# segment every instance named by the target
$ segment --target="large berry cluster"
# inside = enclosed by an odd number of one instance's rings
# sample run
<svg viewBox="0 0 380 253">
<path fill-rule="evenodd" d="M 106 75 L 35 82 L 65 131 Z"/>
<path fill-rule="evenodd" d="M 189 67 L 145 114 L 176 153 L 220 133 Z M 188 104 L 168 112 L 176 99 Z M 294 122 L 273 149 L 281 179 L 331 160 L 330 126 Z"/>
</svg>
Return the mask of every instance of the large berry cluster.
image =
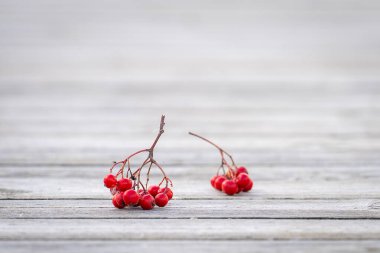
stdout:
<svg viewBox="0 0 380 253">
<path fill-rule="evenodd" d="M 189 134 L 197 137 L 209 143 L 218 149 L 221 156 L 221 163 L 217 171 L 216 175 L 211 178 L 210 182 L 213 187 L 218 190 L 222 191 L 228 195 L 232 195 L 242 192 L 240 191 L 246 192 L 250 191 L 253 187 L 253 180 L 249 177 L 247 169 L 244 167 L 237 167 L 234 160 L 232 156 L 223 149 L 214 143 L 207 139 L 201 136 L 191 132 Z M 226 159 L 226 155 L 230 159 L 230 164 Z M 224 172 L 221 174 L 220 172 Z"/>
<path fill-rule="evenodd" d="M 115 162 L 110 169 L 110 173 L 104 177 L 104 186 L 110 189 L 111 194 L 113 195 L 112 202 L 115 207 L 121 209 L 127 206 L 133 206 L 135 207 L 140 206 L 142 209 L 147 210 L 153 209 L 155 205 L 162 207 L 166 206 L 169 201 L 173 197 L 173 193 L 169 186 L 172 186 L 172 182 L 166 175 L 165 171 L 153 157 L 154 148 L 160 137 L 164 132 L 163 128 L 164 126 L 164 115 L 161 118 L 160 130 L 154 142 L 150 148 L 138 151 L 132 154 L 122 161 Z M 148 157 L 144 161 L 135 171 L 132 171 L 130 159 L 134 156 L 144 152 L 148 153 Z M 158 168 L 161 172 L 163 177 L 158 185 L 148 185 L 150 173 L 152 168 Z M 144 168 L 147 168 L 145 185 L 141 179 L 141 173 Z M 111 172 L 118 166 L 120 166 L 119 170 L 115 175 Z M 165 184 L 162 188 L 163 182 Z"/>
<path fill-rule="evenodd" d="M 137 190 L 132 188 L 133 181 L 128 178 L 122 178 L 118 180 L 116 178 L 112 173 L 104 177 L 104 184 L 108 189 L 109 187 L 112 195 L 113 195 L 112 202 L 115 207 L 121 209 L 127 206 L 132 206 L 136 207 L 140 206 L 142 209 L 147 210 L 153 209 L 155 205 L 162 207 L 166 206 L 168 202 L 172 199 L 173 195 L 172 190 L 168 187 L 161 188 L 157 185 L 148 186 L 150 187 L 147 189 L 139 189 Z"/>
</svg>

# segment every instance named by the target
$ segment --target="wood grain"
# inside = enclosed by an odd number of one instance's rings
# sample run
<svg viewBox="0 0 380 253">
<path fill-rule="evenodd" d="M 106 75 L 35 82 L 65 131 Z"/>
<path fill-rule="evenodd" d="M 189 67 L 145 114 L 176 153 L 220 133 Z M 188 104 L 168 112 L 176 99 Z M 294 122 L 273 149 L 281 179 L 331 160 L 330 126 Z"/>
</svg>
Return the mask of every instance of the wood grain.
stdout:
<svg viewBox="0 0 380 253">
<path fill-rule="evenodd" d="M 235 252 L 244 253 L 252 252 L 253 249 L 258 252 L 303 252 L 307 251 L 312 253 L 321 251 L 328 252 L 375 252 L 380 249 L 379 242 L 375 240 L 347 241 L 328 241 L 324 240 L 312 241 L 303 240 L 289 241 L 282 241 L 276 240 L 264 241 L 254 240 L 250 241 L 244 240 L 229 241 L 223 240 L 213 241 L 185 240 L 172 240 L 168 241 L 156 240 L 144 240 L 143 246 L 140 240 L 117 241 L 112 240 L 110 241 L 97 240 L 85 241 L 40 241 L 0 241 L 1 248 L 9 252 L 30 252 L 30 250 L 35 250 L 39 252 L 49 252 L 53 251 L 58 253 L 65 252 L 86 252 L 90 251 L 96 253 L 105 251 L 111 248 L 116 251 L 122 251 L 127 248 L 132 251 L 139 251 L 143 250 L 149 252 L 159 249 L 165 249 L 165 252 L 174 253 L 179 251 L 184 252 L 195 252 L 204 250 L 208 252 L 229 252 L 232 247 Z"/>
<path fill-rule="evenodd" d="M 357 167 L 333 167 L 327 166 L 323 168 L 317 166 L 313 167 L 252 167 L 252 176 L 255 181 L 254 192 L 242 194 L 237 196 L 229 197 L 212 189 L 209 183 L 209 179 L 217 167 L 203 167 L 191 166 L 187 167 L 175 166 L 168 166 L 165 171 L 174 179 L 174 195 L 176 199 L 285 199 L 337 199 L 380 198 L 380 188 L 378 184 L 380 175 L 377 167 L 361 167 L 358 171 Z M 110 195 L 108 189 L 104 188 L 102 181 L 106 168 L 89 166 L 81 167 L 34 167 L 2 167 L 0 182 L 2 190 L 0 194 L 0 199 L 52 199 L 56 198 L 63 199 L 83 198 L 92 199 L 109 199 Z M 84 196 L 83 189 L 89 189 Z M 157 174 L 153 174 L 153 183 Z"/>
<path fill-rule="evenodd" d="M 380 220 L 283 220 L 261 219 L 158 219 L 130 219 L 126 220 L 120 219 L 17 219 L 4 219 L 2 223 L 2 229 L 0 233 L 0 240 L 7 240 L 13 239 L 24 240 L 134 240 L 140 239 L 147 240 L 231 240 L 287 240 L 292 239 L 309 240 L 313 239 L 324 240 L 341 240 L 358 239 L 363 240 L 378 239 L 380 234 Z M 230 227 L 239 227 L 238 231 Z"/>
<path fill-rule="evenodd" d="M 380 200 L 305 200 L 264 200 L 256 199 L 239 198 L 235 199 L 205 200 L 200 199 L 190 200 L 184 200 L 176 199 L 171 202 L 164 208 L 157 208 L 150 212 L 142 212 L 140 208 L 126 208 L 122 210 L 117 210 L 111 206 L 111 200 L 33 200 L 29 201 L 21 200 L 13 200 L 1 201 L 0 214 L 0 219 L 188 219 L 186 218 L 196 219 L 278 219 L 380 219 L 380 209 L 376 207 L 380 204 Z"/>
</svg>

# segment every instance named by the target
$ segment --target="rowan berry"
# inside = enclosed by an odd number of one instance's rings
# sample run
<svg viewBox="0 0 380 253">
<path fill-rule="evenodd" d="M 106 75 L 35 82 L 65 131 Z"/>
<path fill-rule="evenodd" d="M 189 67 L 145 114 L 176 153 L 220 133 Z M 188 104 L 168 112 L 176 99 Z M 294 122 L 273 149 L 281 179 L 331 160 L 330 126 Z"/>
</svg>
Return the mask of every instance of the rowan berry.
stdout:
<svg viewBox="0 0 380 253">
<path fill-rule="evenodd" d="M 155 197 L 155 202 L 157 206 L 162 207 L 166 206 L 167 202 L 168 204 L 169 199 L 167 195 L 168 194 L 162 193 L 158 193 Z"/>
<path fill-rule="evenodd" d="M 104 186 L 108 188 L 112 188 L 116 186 L 117 182 L 117 180 L 115 176 L 111 174 L 109 174 L 104 177 Z"/>
<path fill-rule="evenodd" d="M 148 192 L 154 197 L 156 196 L 160 188 L 160 187 L 156 185 L 153 185 L 148 188 Z"/>
<path fill-rule="evenodd" d="M 222 186 L 223 182 L 227 179 L 226 178 L 225 176 L 218 176 L 215 181 L 214 185 L 217 190 L 222 191 Z"/>
<path fill-rule="evenodd" d="M 214 187 L 215 189 L 215 181 L 218 177 L 218 175 L 213 176 L 210 180 L 210 182 L 213 188 Z"/>
<path fill-rule="evenodd" d="M 168 197 L 169 200 L 171 200 L 173 196 L 173 193 L 171 189 L 169 188 L 160 188 L 158 192 L 159 193 L 165 193 Z"/>
<path fill-rule="evenodd" d="M 130 179 L 126 178 L 123 178 L 117 181 L 117 190 L 121 191 L 125 191 L 131 189 L 132 185 L 132 181 Z"/>
<path fill-rule="evenodd" d="M 120 193 L 115 194 L 112 199 L 112 202 L 115 207 L 121 209 L 125 207 L 125 204 L 123 200 L 123 192 L 118 192 Z"/>
<path fill-rule="evenodd" d="M 146 194 L 140 197 L 140 199 L 139 203 L 142 208 L 142 209 L 147 210 L 153 209 L 155 204 L 155 200 L 153 196 L 152 195 L 148 193 L 149 194 Z"/>
<path fill-rule="evenodd" d="M 233 195 L 237 192 L 238 188 L 237 184 L 232 180 L 225 180 L 222 184 L 222 188 L 223 192 L 229 195 Z"/>
<path fill-rule="evenodd" d="M 236 175 L 237 177 L 240 173 L 244 173 L 248 174 L 248 172 L 246 168 L 244 167 L 240 167 L 236 169 Z"/>
<path fill-rule="evenodd" d="M 250 181 L 245 187 L 243 190 L 245 192 L 247 192 L 251 190 L 253 186 L 253 180 L 250 180 Z"/>
<path fill-rule="evenodd" d="M 241 173 L 237 176 L 236 181 L 237 185 L 241 188 L 245 188 L 249 183 L 251 180 L 249 176 L 247 176 L 249 175 L 245 173 Z"/>
<path fill-rule="evenodd" d="M 137 205 L 139 203 L 140 195 L 134 190 L 130 189 L 130 190 L 125 191 L 123 195 L 123 198 L 125 205 Z"/>
</svg>

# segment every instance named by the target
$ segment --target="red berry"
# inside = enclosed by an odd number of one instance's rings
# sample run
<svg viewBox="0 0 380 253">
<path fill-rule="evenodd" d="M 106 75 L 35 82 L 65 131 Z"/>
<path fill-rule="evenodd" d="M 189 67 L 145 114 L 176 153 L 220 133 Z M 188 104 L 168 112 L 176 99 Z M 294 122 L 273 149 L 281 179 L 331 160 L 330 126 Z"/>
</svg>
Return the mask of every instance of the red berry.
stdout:
<svg viewBox="0 0 380 253">
<path fill-rule="evenodd" d="M 253 186 L 253 180 L 250 180 L 250 181 L 243 190 L 245 192 L 247 192 L 251 190 Z"/>
<path fill-rule="evenodd" d="M 155 197 L 155 202 L 159 207 L 163 207 L 167 204 L 169 200 L 168 196 L 164 193 L 158 193 Z"/>
<path fill-rule="evenodd" d="M 160 193 L 165 193 L 168 197 L 169 200 L 171 200 L 173 196 L 173 193 L 171 189 L 169 188 L 162 188 L 157 192 Z"/>
<path fill-rule="evenodd" d="M 112 199 L 112 202 L 115 207 L 121 209 L 125 207 L 125 203 L 123 201 L 123 192 L 122 192 L 115 194 Z"/>
<path fill-rule="evenodd" d="M 117 190 L 121 191 L 125 191 L 131 189 L 132 185 L 132 181 L 130 179 L 126 178 L 121 178 L 123 179 L 118 180 L 117 185 Z"/>
<path fill-rule="evenodd" d="M 215 189 L 215 181 L 218 177 L 218 175 L 213 176 L 210 180 L 210 182 L 213 188 L 214 187 Z"/>
<path fill-rule="evenodd" d="M 240 167 L 236 169 L 236 173 L 237 177 L 240 173 L 244 173 L 248 174 L 248 172 L 246 168 L 244 167 Z"/>
<path fill-rule="evenodd" d="M 222 188 L 223 192 L 224 192 L 229 195 L 233 195 L 237 192 L 238 188 L 237 184 L 232 180 L 225 180 L 222 184 Z"/>
<path fill-rule="evenodd" d="M 104 186 L 108 188 L 111 188 L 116 186 L 117 182 L 117 180 L 115 176 L 111 174 L 107 175 L 104 178 Z"/>
<path fill-rule="evenodd" d="M 156 185 L 153 185 L 148 188 L 148 192 L 154 197 L 156 196 L 160 188 L 160 187 Z"/>
<path fill-rule="evenodd" d="M 238 187 L 237 188 L 236 194 L 240 193 L 242 190 L 242 188 Z"/>
<path fill-rule="evenodd" d="M 226 177 L 224 176 L 218 176 L 215 181 L 214 185 L 217 190 L 221 191 L 222 189 L 222 185 L 223 183 L 226 179 Z"/>
<path fill-rule="evenodd" d="M 249 175 L 245 173 L 241 173 L 237 176 L 236 181 L 237 185 L 241 188 L 245 188 L 249 183 L 251 181 L 249 176 L 247 176 Z"/>
<path fill-rule="evenodd" d="M 125 205 L 137 205 L 139 203 L 140 195 L 134 190 L 130 189 L 125 192 L 124 191 L 123 198 Z"/>
<path fill-rule="evenodd" d="M 142 209 L 147 210 L 153 209 L 154 205 L 155 205 L 155 201 L 154 197 L 150 194 L 146 194 L 142 196 L 141 195 L 139 203 L 142 208 Z"/>
</svg>

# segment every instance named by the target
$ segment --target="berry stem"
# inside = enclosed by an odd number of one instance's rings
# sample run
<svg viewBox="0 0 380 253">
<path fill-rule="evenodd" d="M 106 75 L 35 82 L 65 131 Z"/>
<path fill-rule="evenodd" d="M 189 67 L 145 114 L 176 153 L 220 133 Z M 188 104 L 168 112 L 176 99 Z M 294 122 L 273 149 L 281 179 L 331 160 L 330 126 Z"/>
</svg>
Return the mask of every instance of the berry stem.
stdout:
<svg viewBox="0 0 380 253">
<path fill-rule="evenodd" d="M 212 145 L 218 149 L 221 156 L 221 164 L 218 170 L 218 174 L 217 172 L 218 175 L 221 168 L 222 168 L 224 172 L 224 166 L 226 166 L 228 170 L 226 174 L 227 176 L 231 178 L 235 177 L 235 172 L 233 168 L 237 168 L 237 167 L 233 158 L 230 154 L 218 145 L 211 141 L 207 139 L 206 138 L 192 132 L 189 132 L 190 135 L 197 137 L 203 140 Z M 232 167 L 227 161 L 226 162 L 225 155 L 229 158 L 232 164 Z"/>
<path fill-rule="evenodd" d="M 189 134 L 199 138 L 207 142 L 217 148 L 221 153 L 223 159 L 224 159 L 223 154 L 223 153 L 227 155 L 230 159 L 234 167 L 235 166 L 236 168 L 236 165 L 233 158 L 229 153 L 219 146 L 213 142 L 207 139 L 206 138 L 192 132 L 189 132 Z"/>
<path fill-rule="evenodd" d="M 171 180 L 168 178 L 163 169 L 153 158 L 154 149 L 164 131 L 165 120 L 165 116 L 162 114 L 161 118 L 159 131 L 153 143 L 150 148 L 140 150 L 130 155 L 123 160 L 118 162 L 114 162 L 114 163 L 110 169 L 110 174 L 117 165 L 121 164 L 121 168 L 119 170 L 116 174 L 116 177 L 121 174 L 124 179 L 124 169 L 127 164 L 128 170 L 126 174 L 130 173 L 131 180 L 138 180 L 134 183 L 134 187 L 138 188 L 141 186 L 145 192 L 148 185 L 151 169 L 153 164 L 162 172 L 163 178 L 160 184 L 165 180 L 167 187 L 169 182 L 172 186 Z M 130 159 L 134 156 L 144 152 L 148 152 L 148 156 L 135 172 L 132 173 L 130 163 Z M 147 177 L 145 187 L 141 180 L 141 170 L 148 164 L 150 164 L 147 173 Z"/>
<path fill-rule="evenodd" d="M 165 122 L 164 123 L 165 117 L 165 115 L 163 115 L 161 116 L 160 127 L 159 132 L 155 140 L 152 145 L 149 149 L 149 157 L 152 158 L 153 158 L 153 151 L 159 139 L 164 132 L 164 128 Z"/>
<path fill-rule="evenodd" d="M 150 173 L 153 163 L 151 162 L 148 169 L 147 174 L 146 186 L 144 187 L 148 188 L 149 178 Z"/>
</svg>

